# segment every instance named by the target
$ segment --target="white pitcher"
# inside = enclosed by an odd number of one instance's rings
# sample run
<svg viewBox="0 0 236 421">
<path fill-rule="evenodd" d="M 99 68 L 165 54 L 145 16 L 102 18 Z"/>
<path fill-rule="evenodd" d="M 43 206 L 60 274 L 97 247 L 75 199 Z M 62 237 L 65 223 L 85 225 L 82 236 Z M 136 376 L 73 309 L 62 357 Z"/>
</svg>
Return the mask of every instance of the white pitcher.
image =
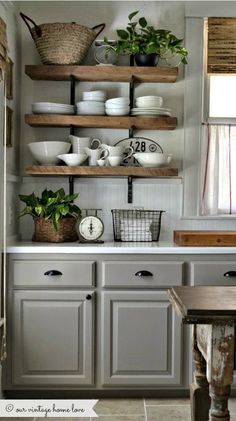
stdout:
<svg viewBox="0 0 236 421">
<path fill-rule="evenodd" d="M 73 135 L 69 135 L 69 139 L 72 144 L 72 149 L 73 153 L 82 154 L 86 153 L 85 152 L 85 147 L 90 148 L 96 141 L 98 144 L 97 148 L 98 147 L 101 145 L 101 141 L 100 140 L 95 138 L 91 140 L 91 137 L 78 137 Z"/>
<path fill-rule="evenodd" d="M 84 150 L 87 155 L 89 158 L 89 166 L 97 166 L 98 164 L 97 162 L 102 156 L 105 160 L 109 154 L 109 152 L 108 151 L 101 148 L 100 147 L 96 149 L 92 149 L 85 147 Z"/>
</svg>

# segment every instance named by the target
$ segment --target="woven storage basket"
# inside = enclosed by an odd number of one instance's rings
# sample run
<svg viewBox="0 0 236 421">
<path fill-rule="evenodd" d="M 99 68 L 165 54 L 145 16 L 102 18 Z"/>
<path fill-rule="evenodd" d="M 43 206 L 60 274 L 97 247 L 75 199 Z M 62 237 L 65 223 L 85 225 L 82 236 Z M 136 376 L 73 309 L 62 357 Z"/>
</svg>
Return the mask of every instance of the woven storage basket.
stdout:
<svg viewBox="0 0 236 421">
<path fill-rule="evenodd" d="M 74 22 L 70 23 L 47 23 L 38 25 L 30 18 L 22 13 L 20 15 L 26 24 L 30 32 L 40 56 L 43 64 L 54 64 L 69 65 L 80 64 L 86 56 L 89 48 L 96 37 L 101 33 L 105 26 L 104 23 L 97 25 L 92 28 L 89 28 Z M 30 21 L 34 26 L 32 28 L 29 24 Z"/>
<path fill-rule="evenodd" d="M 77 220 L 76 218 L 64 218 L 59 221 L 59 226 L 58 230 L 55 230 L 52 220 L 46 220 L 43 218 L 34 218 L 34 228 L 35 228 L 33 236 L 32 241 L 39 242 L 53 242 L 57 243 L 64 242 L 72 242 L 78 240 L 78 236 L 75 228 Z"/>
</svg>

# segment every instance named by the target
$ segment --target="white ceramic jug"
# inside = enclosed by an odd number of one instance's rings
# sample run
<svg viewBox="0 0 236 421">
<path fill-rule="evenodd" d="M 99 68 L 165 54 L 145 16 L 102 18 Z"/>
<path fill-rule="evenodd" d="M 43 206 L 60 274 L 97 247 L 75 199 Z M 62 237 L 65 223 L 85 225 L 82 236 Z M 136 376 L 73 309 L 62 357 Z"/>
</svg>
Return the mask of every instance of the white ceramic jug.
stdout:
<svg viewBox="0 0 236 421">
<path fill-rule="evenodd" d="M 92 149 L 85 147 L 84 150 L 87 155 L 89 158 L 89 166 L 97 166 L 98 164 L 97 162 L 102 156 L 105 160 L 109 154 L 109 152 L 108 151 L 101 148 L 100 147 L 96 149 Z"/>
<path fill-rule="evenodd" d="M 69 135 L 69 139 L 72 144 L 72 149 L 73 153 L 82 154 L 86 153 L 85 152 L 85 147 L 90 148 L 96 141 L 98 144 L 97 148 L 98 147 L 101 145 L 101 141 L 100 140 L 95 138 L 91 140 L 91 137 L 78 137 L 73 135 Z"/>
</svg>

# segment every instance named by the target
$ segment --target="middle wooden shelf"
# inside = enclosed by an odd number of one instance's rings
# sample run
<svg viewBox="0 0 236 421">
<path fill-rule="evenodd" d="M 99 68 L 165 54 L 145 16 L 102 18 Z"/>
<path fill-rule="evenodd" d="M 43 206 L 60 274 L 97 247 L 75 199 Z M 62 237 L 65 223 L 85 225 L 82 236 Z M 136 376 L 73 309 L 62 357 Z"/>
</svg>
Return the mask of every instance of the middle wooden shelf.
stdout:
<svg viewBox="0 0 236 421">
<path fill-rule="evenodd" d="M 133 128 L 151 130 L 174 130 L 177 125 L 177 118 L 175 117 L 164 116 L 152 117 L 144 117 L 124 116 L 120 117 L 98 116 L 67 115 L 51 114 L 25 114 L 25 121 L 27 125 L 38 127 L 42 126 L 49 127 L 68 127 L 72 126 L 77 127 L 100 128 L 115 128 L 128 129 Z"/>
<path fill-rule="evenodd" d="M 141 178 L 150 177 L 173 177 L 178 176 L 178 169 L 169 167 L 149 168 L 130 166 L 106 167 L 84 166 L 73 167 L 69 166 L 40 166 L 35 165 L 26 167 L 26 175 L 39 175 L 43 176 L 47 175 L 56 176 L 85 176 L 95 177 L 99 176 L 120 177 L 143 177 Z"/>
</svg>

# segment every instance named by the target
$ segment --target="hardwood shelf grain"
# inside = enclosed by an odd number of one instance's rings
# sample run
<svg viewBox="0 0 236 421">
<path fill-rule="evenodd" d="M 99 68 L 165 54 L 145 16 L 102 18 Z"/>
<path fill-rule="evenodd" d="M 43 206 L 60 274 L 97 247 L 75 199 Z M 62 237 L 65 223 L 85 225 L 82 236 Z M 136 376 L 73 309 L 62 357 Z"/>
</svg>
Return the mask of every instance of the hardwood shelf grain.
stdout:
<svg viewBox="0 0 236 421">
<path fill-rule="evenodd" d="M 27 166 L 26 169 L 26 175 L 36 175 L 43 176 L 47 175 L 54 176 L 79 176 L 96 177 L 100 176 L 119 177 L 125 177 L 129 176 L 134 177 L 169 177 L 178 176 L 178 168 L 171 168 L 167 167 L 157 168 L 131 167 L 133 166 L 105 167 L 100 167 L 80 166 L 76 167 L 64 166 Z"/>
<path fill-rule="evenodd" d="M 178 67 L 141 67 L 119 66 L 87 66 L 41 65 L 25 65 L 25 72 L 31 79 L 36 80 L 68 81 L 72 75 L 76 80 L 85 81 L 102 81 L 125 82 L 130 82 L 132 79 L 137 82 L 162 83 L 172 83 L 176 81 L 178 74 Z"/>
<path fill-rule="evenodd" d="M 131 128 L 151 130 L 174 130 L 177 125 L 177 117 L 160 116 L 152 118 L 146 117 L 142 117 L 124 116 L 120 117 L 98 116 L 61 115 L 54 114 L 25 114 L 25 121 L 28 125 L 38 127 L 42 126 L 53 127 L 70 127 L 68 126 L 95 128 L 114 128 L 127 129 Z"/>
</svg>

